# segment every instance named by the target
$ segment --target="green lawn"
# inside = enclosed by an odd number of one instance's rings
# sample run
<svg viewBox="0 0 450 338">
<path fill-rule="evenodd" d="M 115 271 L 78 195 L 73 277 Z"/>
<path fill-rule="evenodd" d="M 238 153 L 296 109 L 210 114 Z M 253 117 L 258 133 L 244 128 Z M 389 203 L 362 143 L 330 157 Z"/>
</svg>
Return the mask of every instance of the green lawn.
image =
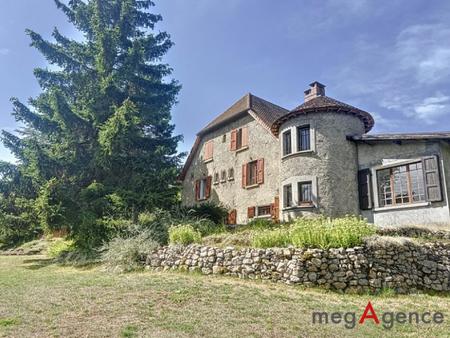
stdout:
<svg viewBox="0 0 450 338">
<path fill-rule="evenodd" d="M 169 272 L 165 273 L 147 272 L 116 275 L 103 272 L 100 268 L 80 269 L 52 265 L 44 256 L 0 257 L 0 336 L 11 337 L 163 337 L 338 337 L 342 336 L 397 337 L 450 337 L 450 297 L 423 295 L 399 296 L 365 296 L 343 295 L 325 291 L 273 284 L 269 282 L 245 281 L 231 278 Z M 312 311 L 354 311 L 360 316 L 369 299 L 380 317 L 383 311 L 442 311 L 445 315 L 443 324 L 424 324 L 416 325 L 396 324 L 392 330 L 386 330 L 370 321 L 351 330 L 345 329 L 343 324 L 332 324 L 324 325 L 312 324 Z"/>
</svg>

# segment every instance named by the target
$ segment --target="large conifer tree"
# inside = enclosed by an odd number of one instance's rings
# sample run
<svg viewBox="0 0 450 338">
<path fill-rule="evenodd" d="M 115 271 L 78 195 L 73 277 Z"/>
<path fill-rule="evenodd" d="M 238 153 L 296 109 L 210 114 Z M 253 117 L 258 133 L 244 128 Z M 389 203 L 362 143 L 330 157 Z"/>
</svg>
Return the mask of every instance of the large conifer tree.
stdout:
<svg viewBox="0 0 450 338">
<path fill-rule="evenodd" d="M 51 67 L 35 69 L 35 75 L 43 92 L 25 105 L 13 97 L 14 117 L 25 126 L 18 137 L 3 130 L 2 141 L 18 158 L 21 173 L 32 180 L 36 191 L 35 209 L 42 224 L 49 229 L 67 227 L 75 239 L 88 246 L 96 245 L 107 231 L 105 220 L 120 217 L 135 217 L 139 211 L 171 205 L 176 197 L 175 181 L 180 158 L 176 151 L 179 136 L 174 136 L 170 113 L 180 87 L 175 80 L 166 80 L 171 74 L 171 68 L 160 60 L 172 45 L 167 32 L 154 32 L 155 24 L 162 19 L 149 11 L 153 4 L 151 0 L 71 0 L 67 2 L 55 0 L 57 7 L 63 11 L 69 20 L 83 35 L 83 39 L 79 41 L 64 37 L 55 27 L 52 41 L 47 41 L 38 33 L 28 30 L 32 46 L 38 49 Z"/>
</svg>

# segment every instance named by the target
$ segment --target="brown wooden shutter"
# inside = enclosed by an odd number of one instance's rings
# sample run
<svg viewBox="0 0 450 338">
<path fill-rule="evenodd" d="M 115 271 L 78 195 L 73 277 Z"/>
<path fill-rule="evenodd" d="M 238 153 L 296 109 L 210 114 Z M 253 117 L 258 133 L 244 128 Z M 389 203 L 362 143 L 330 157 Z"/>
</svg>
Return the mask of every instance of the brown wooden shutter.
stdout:
<svg viewBox="0 0 450 338">
<path fill-rule="evenodd" d="M 271 211 L 272 219 L 276 222 L 280 221 L 279 220 L 279 198 L 277 195 L 274 199 L 274 203 L 272 204 L 271 205 Z"/>
<path fill-rule="evenodd" d="M 255 216 L 256 207 L 248 207 L 248 210 L 247 215 L 249 219 L 254 218 Z"/>
<path fill-rule="evenodd" d="M 230 144 L 230 149 L 231 151 L 235 151 L 237 147 L 237 130 L 235 129 L 231 131 Z"/>
<path fill-rule="evenodd" d="M 372 178 L 371 171 L 370 169 L 363 169 L 358 172 L 358 177 L 359 199 L 360 210 L 369 210 L 373 208 Z"/>
<path fill-rule="evenodd" d="M 264 182 L 264 159 L 258 159 L 257 162 L 257 183 L 259 184 L 263 184 Z"/>
<path fill-rule="evenodd" d="M 206 185 L 205 198 L 207 199 L 209 198 L 211 194 L 211 190 L 212 176 L 208 176 L 206 180 Z"/>
<path fill-rule="evenodd" d="M 425 189 L 427 197 L 427 201 L 434 202 L 442 201 L 443 198 L 441 189 L 441 185 L 439 167 L 439 163 L 438 156 L 436 155 L 422 158 L 422 162 L 423 168 Z"/>
<path fill-rule="evenodd" d="M 247 126 L 242 128 L 242 147 L 244 147 L 248 146 L 248 128 Z"/>
<path fill-rule="evenodd" d="M 196 180 L 195 183 L 195 199 L 197 202 L 200 198 L 200 180 Z"/>
<path fill-rule="evenodd" d="M 229 225 L 233 225 L 237 223 L 236 222 L 237 214 L 236 209 L 231 210 L 228 214 L 227 221 L 227 222 Z"/>
<path fill-rule="evenodd" d="M 245 165 L 242 165 L 242 187 L 245 188 L 247 184 L 247 164 L 243 164 Z"/>
</svg>

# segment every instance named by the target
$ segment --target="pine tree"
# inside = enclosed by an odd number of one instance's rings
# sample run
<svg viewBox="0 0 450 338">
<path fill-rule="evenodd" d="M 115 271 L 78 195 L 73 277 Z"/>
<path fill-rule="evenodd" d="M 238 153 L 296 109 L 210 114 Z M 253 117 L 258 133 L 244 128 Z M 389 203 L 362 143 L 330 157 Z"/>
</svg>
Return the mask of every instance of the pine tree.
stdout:
<svg viewBox="0 0 450 338">
<path fill-rule="evenodd" d="M 150 12 L 153 3 L 149 0 L 71 0 L 67 3 L 55 0 L 57 7 L 64 12 L 68 19 L 83 35 L 81 42 L 64 36 L 55 28 L 53 32 L 54 41 L 48 41 L 36 32 L 27 30 L 32 46 L 39 50 L 49 63 L 49 68 L 36 68 L 34 73 L 43 92 L 26 105 L 13 97 L 14 117 L 24 126 L 19 137 L 3 130 L 2 141 L 16 156 L 24 176 L 32 180 L 36 189 L 36 208 L 41 223 L 47 228 L 67 228 L 80 245 L 97 245 L 107 234 L 107 218 L 135 217 L 139 212 L 157 207 L 167 207 L 176 200 L 176 177 L 180 159 L 176 149 L 181 136 L 175 136 L 170 112 L 180 88 L 176 80 L 167 80 L 173 70 L 162 59 L 172 45 L 169 35 L 164 32 L 154 33 L 155 25 L 163 18 Z"/>
</svg>

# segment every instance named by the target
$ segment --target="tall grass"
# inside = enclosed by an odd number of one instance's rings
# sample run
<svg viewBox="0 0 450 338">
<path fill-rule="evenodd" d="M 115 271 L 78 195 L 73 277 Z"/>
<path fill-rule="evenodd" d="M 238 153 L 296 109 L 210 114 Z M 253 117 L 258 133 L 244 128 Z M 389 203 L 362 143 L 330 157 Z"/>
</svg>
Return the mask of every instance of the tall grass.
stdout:
<svg viewBox="0 0 450 338">
<path fill-rule="evenodd" d="M 176 244 L 187 245 L 193 243 L 199 243 L 201 240 L 201 233 L 192 226 L 188 224 L 184 224 L 176 226 L 169 228 L 169 240 L 171 244 Z"/>
<path fill-rule="evenodd" d="M 274 230 L 258 231 L 254 232 L 252 239 L 252 246 L 264 248 L 271 247 L 285 247 L 289 245 L 305 248 L 320 248 L 324 249 L 341 247 L 346 248 L 361 245 L 364 238 L 374 234 L 375 228 L 359 217 L 353 216 L 332 219 L 320 216 L 315 218 L 299 218 L 289 227 Z"/>
</svg>

